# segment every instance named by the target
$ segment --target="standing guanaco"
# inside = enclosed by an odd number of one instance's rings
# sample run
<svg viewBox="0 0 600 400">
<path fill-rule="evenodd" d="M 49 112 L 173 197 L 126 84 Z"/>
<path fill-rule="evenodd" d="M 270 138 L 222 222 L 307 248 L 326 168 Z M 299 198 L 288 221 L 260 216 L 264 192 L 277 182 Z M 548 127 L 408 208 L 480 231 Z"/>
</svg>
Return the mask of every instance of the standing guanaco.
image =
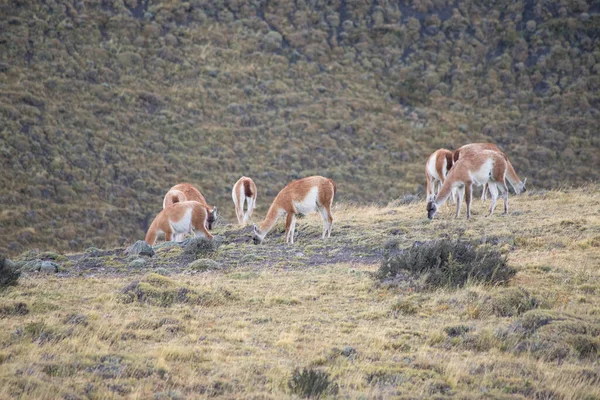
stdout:
<svg viewBox="0 0 600 400">
<path fill-rule="evenodd" d="M 320 176 L 312 176 L 291 182 L 278 193 L 270 207 L 264 220 L 257 225 L 253 225 L 253 240 L 255 244 L 259 244 L 263 242 L 265 236 L 272 228 L 280 216 L 286 215 L 286 243 L 293 244 L 296 219 L 295 214 L 307 214 L 311 212 L 319 212 L 323 221 L 323 229 L 322 238 L 330 237 L 333 223 L 333 218 L 331 214 L 331 208 L 337 189 L 335 182 L 331 179 Z"/>
<path fill-rule="evenodd" d="M 196 187 L 188 183 L 181 183 L 172 187 L 165 196 L 163 202 L 163 209 L 179 202 L 190 201 L 197 201 L 205 206 L 207 213 L 206 226 L 210 231 L 213 227 L 217 218 L 217 207 L 209 206 L 204 197 Z"/>
<path fill-rule="evenodd" d="M 155 218 L 150 226 L 146 235 L 145 240 L 149 245 L 153 246 L 159 234 L 165 234 L 165 241 L 175 240 L 180 241 L 184 235 L 192 232 L 197 236 L 203 236 L 209 239 L 214 238 L 208 231 L 205 224 L 207 213 L 205 205 L 195 201 L 185 201 L 176 203 L 163 209 Z"/>
<path fill-rule="evenodd" d="M 426 163 L 426 168 L 425 168 L 427 183 L 427 198 L 428 200 L 435 197 L 436 192 L 438 193 L 449 171 L 453 165 L 453 152 L 443 148 L 437 150 L 430 155 Z M 437 185 L 437 191 L 436 190 Z"/>
<path fill-rule="evenodd" d="M 251 178 L 243 176 L 237 181 L 232 190 L 232 198 L 235 205 L 235 209 L 238 222 L 241 225 L 245 225 L 250 219 L 256 205 L 257 189 L 255 184 Z M 244 206 L 245 202 L 247 208 L 244 212 Z"/>
<path fill-rule="evenodd" d="M 494 143 L 473 143 L 462 146 L 453 152 L 453 159 L 455 163 L 464 155 L 476 153 L 486 150 L 495 151 L 504 157 L 507 163 L 507 171 L 506 178 L 513 188 L 516 194 L 519 194 L 526 191 L 525 184 L 528 178 L 525 178 L 522 182 L 516 173 L 510 161 L 504 152 L 502 152 Z M 488 192 L 486 184 L 483 188 L 481 199 L 485 201 Z"/>
<path fill-rule="evenodd" d="M 481 152 L 466 154 L 460 157 L 451 170 L 437 195 L 432 199 L 428 200 L 427 206 L 428 218 L 432 219 L 437 211 L 449 197 L 454 188 L 458 195 L 456 218 L 459 216 L 462 200 L 464 195 L 467 206 L 467 220 L 471 215 L 472 185 L 474 184 L 478 186 L 488 184 L 489 189 L 491 194 L 492 202 L 489 215 L 493 213 L 499 191 L 504 200 L 504 213 L 508 214 L 508 190 L 505 180 L 507 169 L 507 162 L 505 158 L 495 151 L 487 150 L 482 150 Z"/>
</svg>

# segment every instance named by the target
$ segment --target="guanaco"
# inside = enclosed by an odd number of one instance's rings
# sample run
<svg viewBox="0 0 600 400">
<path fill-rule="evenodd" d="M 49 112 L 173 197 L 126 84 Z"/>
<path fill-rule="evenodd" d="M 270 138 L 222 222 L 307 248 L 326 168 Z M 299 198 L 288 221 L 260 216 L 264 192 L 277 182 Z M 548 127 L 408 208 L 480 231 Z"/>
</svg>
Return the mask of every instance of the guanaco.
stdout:
<svg viewBox="0 0 600 400">
<path fill-rule="evenodd" d="M 426 163 L 426 168 L 425 168 L 427 183 L 427 198 L 428 200 L 436 196 L 436 185 L 438 193 L 449 171 L 453 165 L 453 152 L 450 150 L 442 148 L 437 150 L 430 155 Z"/>
<path fill-rule="evenodd" d="M 237 181 L 232 190 L 232 197 L 235 207 L 236 214 L 239 225 L 245 225 L 250 219 L 256 205 L 257 189 L 255 184 L 251 178 L 243 176 Z M 246 211 L 244 211 L 244 204 L 246 204 Z"/>
<path fill-rule="evenodd" d="M 184 235 L 192 232 L 197 236 L 203 236 L 209 239 L 214 238 L 208 231 L 205 224 L 207 213 L 205 205 L 195 201 L 184 201 L 175 203 L 163 209 L 155 218 L 150 226 L 146 235 L 145 240 L 149 245 L 153 246 L 159 234 L 165 234 L 165 241 L 181 241 Z"/>
<path fill-rule="evenodd" d="M 333 218 L 331 212 L 331 208 L 337 189 L 335 182 L 331 179 L 320 176 L 312 176 L 291 182 L 278 193 L 270 207 L 264 220 L 257 225 L 253 225 L 253 238 L 254 244 L 258 244 L 262 243 L 265 237 L 275 224 L 280 216 L 286 215 L 286 243 L 293 244 L 296 220 L 296 214 L 307 214 L 311 212 L 319 212 L 323 221 L 323 229 L 322 238 L 330 237 L 333 223 Z"/>
<path fill-rule="evenodd" d="M 428 218 L 432 219 L 437 211 L 449 197 L 454 188 L 458 194 L 457 209 L 455 219 L 459 217 L 462 201 L 464 195 L 467 206 L 467 220 L 471 215 L 472 184 L 479 186 L 487 183 L 491 194 L 492 202 L 489 215 L 493 213 L 499 191 L 504 200 L 504 214 L 508 214 L 508 190 L 505 180 L 507 169 L 507 162 L 505 158 L 496 151 L 486 150 L 479 151 L 481 152 L 465 154 L 459 158 L 447 176 L 441 189 L 436 196 L 428 201 L 427 206 Z"/>
<path fill-rule="evenodd" d="M 207 213 L 206 225 L 209 230 L 212 230 L 217 218 L 217 207 L 209 206 L 204 197 L 196 187 L 188 183 L 181 183 L 172 187 L 165 196 L 163 202 L 163 209 L 179 202 L 190 201 L 197 201 L 205 206 Z"/>
<path fill-rule="evenodd" d="M 513 188 L 516 194 L 520 194 L 526 191 L 525 184 L 528 178 L 525 178 L 522 182 L 516 173 L 510 161 L 504 152 L 502 152 L 494 143 L 473 143 L 462 146 L 453 152 L 453 159 L 455 163 L 458 161 L 461 156 L 468 154 L 477 153 L 486 150 L 495 151 L 505 158 L 507 165 L 507 171 L 506 178 Z M 481 200 L 485 200 L 487 197 L 488 187 L 484 184 L 482 193 Z"/>
</svg>

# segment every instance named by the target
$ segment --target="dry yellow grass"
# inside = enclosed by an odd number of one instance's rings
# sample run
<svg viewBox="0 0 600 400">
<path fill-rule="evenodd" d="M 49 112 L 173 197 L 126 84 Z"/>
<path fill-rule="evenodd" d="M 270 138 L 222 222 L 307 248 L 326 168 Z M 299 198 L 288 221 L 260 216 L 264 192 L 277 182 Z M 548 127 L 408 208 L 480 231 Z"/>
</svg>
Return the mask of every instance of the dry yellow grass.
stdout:
<svg viewBox="0 0 600 400">
<path fill-rule="evenodd" d="M 291 257 L 289 265 L 282 263 L 267 268 L 239 265 L 216 272 L 171 274 L 158 284 L 186 287 L 205 293 L 229 293 L 217 301 L 201 305 L 175 303 L 166 308 L 141 302 L 123 303 L 122 288 L 145 275 L 93 277 L 23 276 L 18 286 L 0 294 L 3 306 L 23 302 L 31 309 L 28 315 L 3 315 L 0 337 L 0 398 L 277 398 L 294 397 L 287 384 L 295 368 L 309 367 L 327 372 L 340 391 L 328 397 L 361 398 L 521 398 L 600 398 L 599 355 L 550 361 L 538 358 L 533 352 L 516 353 L 503 346 L 498 331 L 516 322 L 518 317 L 500 317 L 479 312 L 482 299 L 503 289 L 470 285 L 463 289 L 420 292 L 377 285 L 370 275 L 379 265 L 357 262 L 306 266 Z M 453 219 L 454 206 L 443 207 L 436 220 L 427 221 L 424 202 L 384 207 L 336 206 L 332 243 L 340 246 L 346 243 L 368 247 L 381 246 L 392 237 L 405 245 L 446 235 L 471 239 L 495 236 L 518 272 L 510 286 L 519 286 L 538 298 L 548 312 L 562 313 L 598 328 L 600 319 L 600 193 L 596 185 L 582 189 L 546 192 L 510 198 L 511 215 L 483 217 L 488 204 L 475 200 L 473 220 Z M 319 216 L 313 215 L 299 221 L 297 229 L 305 234 L 294 246 L 301 253 L 319 252 L 323 242 L 310 236 L 321 231 Z M 276 228 L 261 249 L 245 243 L 237 245 L 242 251 L 268 257 L 269 250 L 284 240 Z M 469 346 L 444 332 L 445 327 L 466 326 L 475 344 Z M 396 307 L 400 302 L 411 303 L 409 308 Z"/>
</svg>

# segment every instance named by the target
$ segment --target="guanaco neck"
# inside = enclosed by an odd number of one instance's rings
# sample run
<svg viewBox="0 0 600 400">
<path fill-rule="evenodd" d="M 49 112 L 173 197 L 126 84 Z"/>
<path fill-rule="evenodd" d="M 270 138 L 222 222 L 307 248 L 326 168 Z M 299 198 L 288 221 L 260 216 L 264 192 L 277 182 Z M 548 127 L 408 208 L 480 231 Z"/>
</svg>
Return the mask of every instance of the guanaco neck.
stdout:
<svg viewBox="0 0 600 400">
<path fill-rule="evenodd" d="M 440 190 L 435 199 L 435 204 L 439 207 L 445 203 L 450 196 L 452 192 L 452 184 L 454 181 L 454 179 L 450 179 L 449 175 L 444 182 L 441 189 Z"/>
<path fill-rule="evenodd" d="M 506 178 L 513 187 L 515 190 L 515 192 L 519 192 L 518 191 L 517 187 L 521 185 L 521 181 L 517 174 L 516 173 L 509 160 L 507 158 L 506 162 L 507 166 L 506 171 Z"/>
<path fill-rule="evenodd" d="M 259 233 L 262 235 L 266 235 L 273 227 L 277 221 L 279 214 L 278 207 L 275 200 L 270 207 L 264 220 L 259 223 Z"/>
</svg>

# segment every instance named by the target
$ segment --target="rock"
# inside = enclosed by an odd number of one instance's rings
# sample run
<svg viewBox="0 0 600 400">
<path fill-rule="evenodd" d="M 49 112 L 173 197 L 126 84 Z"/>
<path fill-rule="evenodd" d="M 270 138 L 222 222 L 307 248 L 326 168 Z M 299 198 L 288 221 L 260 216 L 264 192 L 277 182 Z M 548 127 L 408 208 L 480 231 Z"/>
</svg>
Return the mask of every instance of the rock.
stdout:
<svg viewBox="0 0 600 400">
<path fill-rule="evenodd" d="M 22 270 L 29 272 L 57 273 L 59 270 L 59 265 L 51 261 L 45 261 L 37 259 L 36 260 L 26 261 L 22 266 Z"/>
<path fill-rule="evenodd" d="M 145 266 L 146 262 L 146 260 L 142 258 L 137 258 L 133 260 L 127 265 L 131 268 L 141 268 Z"/>
<path fill-rule="evenodd" d="M 211 259 L 202 258 L 204 259 L 199 259 L 192 262 L 188 265 L 187 269 L 189 270 L 196 271 L 200 271 L 217 270 L 221 268 L 219 263 Z"/>
<path fill-rule="evenodd" d="M 152 257 L 155 253 L 152 247 L 145 242 L 146 241 L 139 240 L 125 250 L 125 255 L 136 255 Z"/>
<path fill-rule="evenodd" d="M 45 272 L 49 274 L 54 274 L 58 272 L 59 265 L 50 261 L 42 261 L 42 265 L 40 267 L 40 272 Z"/>
</svg>

